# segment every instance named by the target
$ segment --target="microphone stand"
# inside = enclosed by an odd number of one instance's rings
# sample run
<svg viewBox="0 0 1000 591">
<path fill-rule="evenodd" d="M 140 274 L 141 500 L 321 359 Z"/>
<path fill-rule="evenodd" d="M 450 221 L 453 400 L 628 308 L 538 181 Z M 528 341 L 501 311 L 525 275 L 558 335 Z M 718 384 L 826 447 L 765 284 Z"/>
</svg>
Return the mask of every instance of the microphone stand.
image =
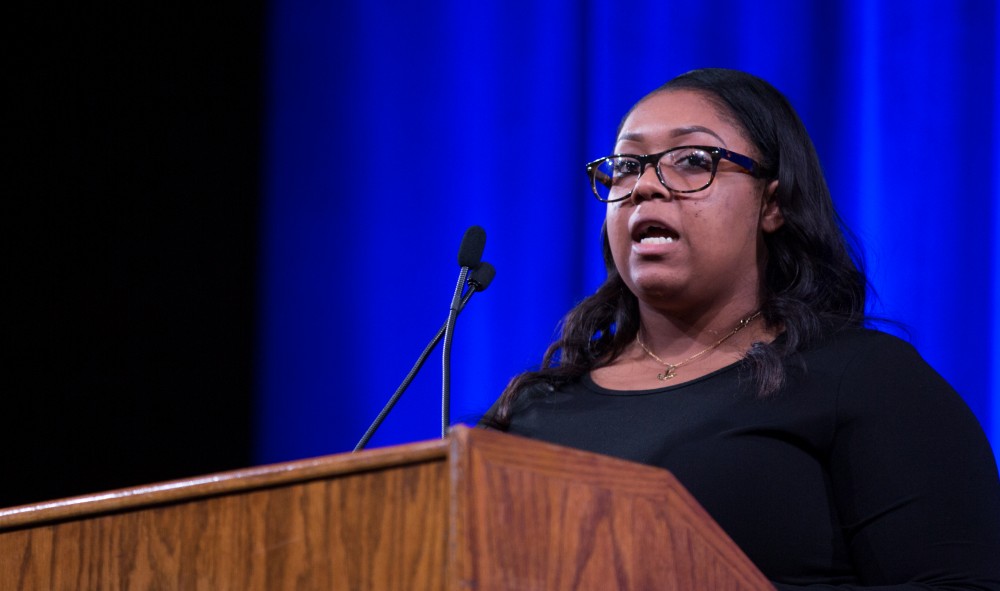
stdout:
<svg viewBox="0 0 1000 591">
<path fill-rule="evenodd" d="M 450 422 L 450 360 L 455 324 L 458 315 L 462 291 L 469 269 L 468 267 L 462 267 L 450 308 L 449 314 L 445 324 L 443 349 L 442 350 L 442 396 L 441 437 L 446 438 Z"/>
<path fill-rule="evenodd" d="M 356 446 L 353 451 L 357 452 L 365 448 L 371 438 L 412 382 L 446 331 L 447 321 L 427 345 L 403 381 L 378 415 Z M 481 266 L 473 271 L 469 280 L 469 289 L 462 298 L 458 307 L 459 312 L 463 309 L 475 292 L 486 290 L 495 275 L 495 270 L 490 263 L 484 262 Z"/>
</svg>

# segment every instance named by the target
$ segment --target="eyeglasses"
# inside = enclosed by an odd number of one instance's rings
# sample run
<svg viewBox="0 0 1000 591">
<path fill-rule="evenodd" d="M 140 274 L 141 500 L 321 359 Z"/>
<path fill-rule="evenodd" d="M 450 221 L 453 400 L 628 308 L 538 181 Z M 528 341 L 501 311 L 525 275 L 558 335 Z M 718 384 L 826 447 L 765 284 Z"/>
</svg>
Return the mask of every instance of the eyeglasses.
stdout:
<svg viewBox="0 0 1000 591">
<path fill-rule="evenodd" d="M 748 157 L 719 147 L 701 146 L 679 146 L 659 153 L 646 155 L 618 154 L 599 159 L 587 164 L 587 171 L 594 194 L 601 202 L 615 202 L 630 198 L 647 165 L 655 165 L 657 176 L 664 187 L 675 193 L 691 193 L 707 189 L 715 178 L 720 160 L 725 159 L 741 167 L 736 171 L 757 178 L 765 177 L 765 172 L 760 164 Z"/>
</svg>

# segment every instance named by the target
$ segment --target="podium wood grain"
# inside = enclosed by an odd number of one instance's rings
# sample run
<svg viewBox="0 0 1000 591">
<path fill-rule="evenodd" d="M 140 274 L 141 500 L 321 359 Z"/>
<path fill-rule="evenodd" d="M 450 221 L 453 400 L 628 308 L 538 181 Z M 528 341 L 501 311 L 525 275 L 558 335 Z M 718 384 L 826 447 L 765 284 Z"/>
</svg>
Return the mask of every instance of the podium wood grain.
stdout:
<svg viewBox="0 0 1000 591">
<path fill-rule="evenodd" d="M 453 479 L 459 513 L 451 539 L 467 542 L 467 550 L 459 552 L 455 563 L 462 581 L 473 582 L 464 588 L 482 590 L 683 590 L 742 591 L 774 588 L 668 471 L 533 441 L 530 453 L 518 453 L 509 436 L 481 438 L 473 445 L 462 446 L 452 459 L 454 467 L 468 466 L 471 474 Z"/>
<path fill-rule="evenodd" d="M 0 590 L 241 590 L 448 590 L 504 591 L 557 590 L 774 590 L 770 584 L 676 481 L 666 471 L 496 433 L 458 428 L 449 439 L 268 466 L 9 509 L 0 510 Z"/>
</svg>

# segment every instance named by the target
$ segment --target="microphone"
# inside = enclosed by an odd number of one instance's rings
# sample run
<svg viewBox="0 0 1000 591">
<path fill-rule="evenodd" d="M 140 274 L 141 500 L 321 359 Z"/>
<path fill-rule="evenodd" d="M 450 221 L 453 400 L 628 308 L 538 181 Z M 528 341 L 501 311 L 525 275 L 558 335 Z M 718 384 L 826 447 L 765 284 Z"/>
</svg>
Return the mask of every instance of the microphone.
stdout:
<svg viewBox="0 0 1000 591">
<path fill-rule="evenodd" d="M 366 432 L 353 451 L 360 451 L 364 448 L 411 383 L 445 333 L 446 323 L 444 323 L 433 338 L 425 348 L 405 378 Z M 496 271 L 493 265 L 484 261 L 480 266 L 472 271 L 468 282 L 470 287 L 462 298 L 459 307 L 460 313 L 475 292 L 486 291 L 495 276 Z"/>
<path fill-rule="evenodd" d="M 458 263 L 460 267 L 466 267 L 473 268 L 479 265 L 485 247 L 486 237 L 485 230 L 479 226 L 475 225 L 468 228 L 463 236 L 458 253 Z"/>
<path fill-rule="evenodd" d="M 470 268 L 478 266 L 485 246 L 486 238 L 485 232 L 480 226 L 472 226 L 466 231 L 459 249 L 458 262 L 461 270 L 451 304 L 448 318 L 445 324 L 444 341 L 442 348 L 442 390 L 441 419 L 441 437 L 446 438 L 450 422 L 450 360 L 453 336 L 463 287 Z"/>
<path fill-rule="evenodd" d="M 460 309 L 464 307 L 467 302 L 475 291 L 481 292 L 486 290 L 489 286 L 494 278 L 496 273 L 495 267 L 491 264 L 487 262 L 482 262 L 478 267 L 472 270 L 469 280 L 470 291 L 463 297 Z"/>
<path fill-rule="evenodd" d="M 485 241 L 485 232 L 479 227 L 479 238 L 473 237 L 482 244 L 478 247 L 474 244 L 467 249 L 465 238 L 460 249 L 460 257 L 459 262 L 472 262 L 473 257 L 478 265 L 470 271 L 468 281 L 469 288 L 458 304 L 458 313 L 462 310 L 476 291 L 486 291 L 495 276 L 495 268 L 488 262 L 477 263 L 481 256 Z M 403 381 L 370 426 L 362 438 L 355 447 L 353 451 L 359 451 L 365 448 L 371 438 L 414 379 L 446 331 L 447 321 L 438 331 L 434 337 L 425 348 Z"/>
</svg>

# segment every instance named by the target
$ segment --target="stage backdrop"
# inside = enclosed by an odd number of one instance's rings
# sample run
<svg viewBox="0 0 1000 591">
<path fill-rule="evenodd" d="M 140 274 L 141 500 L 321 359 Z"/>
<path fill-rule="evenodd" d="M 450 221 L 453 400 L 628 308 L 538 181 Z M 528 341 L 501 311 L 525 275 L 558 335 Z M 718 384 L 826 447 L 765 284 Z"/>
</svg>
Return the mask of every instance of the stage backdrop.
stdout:
<svg viewBox="0 0 1000 591">
<path fill-rule="evenodd" d="M 276 0 L 269 15 L 268 107 L 259 388 L 258 461 L 272 461 L 350 450 L 446 316 L 457 274 L 456 253 L 466 226 L 481 224 L 489 234 L 484 258 L 497 267 L 495 283 L 460 316 L 454 345 L 452 418 L 469 421 L 486 410 L 513 374 L 536 366 L 563 313 L 600 283 L 603 274 L 598 235 L 604 208 L 588 194 L 583 163 L 609 152 L 618 120 L 634 101 L 679 72 L 709 66 L 745 69 L 772 82 L 792 100 L 814 138 L 839 209 L 865 246 L 865 256 L 878 297 L 871 312 L 901 322 L 903 332 L 967 400 L 998 447 L 1000 440 L 1000 125 L 995 114 L 998 96 L 997 10 L 992 2 L 736 2 L 610 2 L 491 0 L 476 2 L 319 2 Z M 372 442 L 376 446 L 439 436 L 440 358 L 435 355 Z"/>
</svg>

